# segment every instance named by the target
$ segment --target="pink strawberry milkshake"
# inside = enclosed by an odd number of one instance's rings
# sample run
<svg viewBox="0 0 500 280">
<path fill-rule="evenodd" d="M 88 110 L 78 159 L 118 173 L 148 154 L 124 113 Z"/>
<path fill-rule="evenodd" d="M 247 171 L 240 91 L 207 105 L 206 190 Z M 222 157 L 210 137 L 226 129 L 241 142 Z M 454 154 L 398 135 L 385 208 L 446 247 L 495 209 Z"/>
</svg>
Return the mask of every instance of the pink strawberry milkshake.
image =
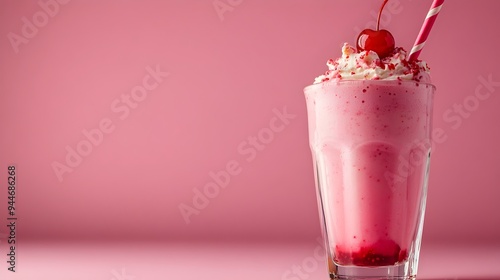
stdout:
<svg viewBox="0 0 500 280">
<path fill-rule="evenodd" d="M 309 125 L 310 146 L 312 151 L 320 212 L 328 250 L 330 272 L 334 273 L 337 265 L 369 267 L 390 266 L 417 261 L 421 235 L 425 203 L 431 135 L 432 105 L 434 86 L 430 84 L 429 67 L 422 61 L 407 61 L 405 51 L 401 48 L 396 48 L 391 55 L 381 59 L 372 51 L 357 51 L 345 43 L 340 59 L 328 61 L 329 71 L 317 78 L 314 84 L 305 88 Z"/>
</svg>

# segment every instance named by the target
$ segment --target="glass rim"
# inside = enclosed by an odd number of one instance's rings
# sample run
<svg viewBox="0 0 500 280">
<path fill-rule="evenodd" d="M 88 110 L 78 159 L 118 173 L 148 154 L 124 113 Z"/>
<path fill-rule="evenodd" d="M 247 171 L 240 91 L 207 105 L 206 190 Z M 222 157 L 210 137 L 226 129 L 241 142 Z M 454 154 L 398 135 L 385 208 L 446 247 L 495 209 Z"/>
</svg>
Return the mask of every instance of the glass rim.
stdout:
<svg viewBox="0 0 500 280">
<path fill-rule="evenodd" d="M 382 84 L 380 85 L 387 84 L 401 83 L 404 84 L 421 84 L 425 86 L 429 86 L 433 87 L 434 90 L 436 90 L 436 86 L 434 84 L 425 82 L 420 82 L 413 80 L 360 80 L 337 80 L 333 79 L 335 80 L 330 80 L 323 82 L 309 85 L 303 88 L 305 93 L 308 89 L 319 87 L 328 84 L 335 84 L 339 85 L 344 84 L 358 83 L 361 82 L 365 83 Z"/>
</svg>

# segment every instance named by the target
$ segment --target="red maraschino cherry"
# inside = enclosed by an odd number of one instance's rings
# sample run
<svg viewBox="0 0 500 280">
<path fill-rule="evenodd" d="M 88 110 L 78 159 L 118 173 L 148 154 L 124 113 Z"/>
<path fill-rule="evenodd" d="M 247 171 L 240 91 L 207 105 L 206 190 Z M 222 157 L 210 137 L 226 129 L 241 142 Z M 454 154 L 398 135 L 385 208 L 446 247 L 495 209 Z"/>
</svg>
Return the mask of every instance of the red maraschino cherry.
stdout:
<svg viewBox="0 0 500 280">
<path fill-rule="evenodd" d="M 395 42 L 394 38 L 390 32 L 386 30 L 379 30 L 381 15 L 383 10 L 385 6 L 389 0 L 384 0 L 378 15 L 376 30 L 368 29 L 363 30 L 360 34 L 357 39 L 357 48 L 358 52 L 365 51 L 373 51 L 377 53 L 380 58 L 388 57 L 393 51 L 395 47 Z"/>
</svg>

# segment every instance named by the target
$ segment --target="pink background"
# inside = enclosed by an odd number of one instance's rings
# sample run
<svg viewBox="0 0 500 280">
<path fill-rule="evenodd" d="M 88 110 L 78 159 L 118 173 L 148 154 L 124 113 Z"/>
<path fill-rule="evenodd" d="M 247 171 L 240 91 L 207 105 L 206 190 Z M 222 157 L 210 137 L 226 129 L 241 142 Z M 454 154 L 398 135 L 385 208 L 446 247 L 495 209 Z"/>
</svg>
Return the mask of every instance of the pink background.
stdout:
<svg viewBox="0 0 500 280">
<path fill-rule="evenodd" d="M 326 59 L 338 56 L 343 41 L 353 43 L 358 31 L 374 18 L 369 13 L 377 11 L 381 1 L 356 0 L 352 1 L 229 1 L 235 6 L 219 17 L 212 0 L 198 1 L 91 1 L 75 0 L 59 5 L 59 11 L 16 51 L 7 36 L 11 32 L 22 35 L 23 16 L 32 21 L 33 15 L 42 10 L 37 1 L 3 0 L 0 4 L 0 147 L 1 221 L 5 221 L 6 166 L 13 163 L 18 167 L 18 238 L 27 241 L 74 240 L 258 241 L 313 240 L 320 235 L 310 152 L 307 141 L 306 109 L 302 89 L 326 69 Z M 492 94 L 464 118 L 449 112 L 456 103 L 471 102 L 482 77 L 500 81 L 499 59 L 500 39 L 498 35 L 500 0 L 475 1 L 453 0 L 446 3 L 422 56 L 431 66 L 433 79 L 438 89 L 435 101 L 435 127 L 446 131 L 446 142 L 437 145 L 433 154 L 424 240 L 467 243 L 497 241 L 500 234 L 500 212 L 497 205 L 500 194 L 500 135 L 498 123 L 500 116 L 500 85 L 491 86 Z M 411 47 L 431 1 L 393 0 L 386 14 L 384 27 L 393 33 L 399 46 Z M 201 189 L 212 180 L 208 173 L 223 170 L 230 161 L 236 161 L 241 169 L 209 204 L 187 225 L 179 211 L 180 203 L 192 204 L 195 189 Z M 73 149 L 86 138 L 81 131 L 96 129 L 104 118 L 109 118 L 115 128 L 60 182 L 51 166 L 54 161 L 64 163 L 68 145 Z M 123 120 L 111 108 L 113 102 L 139 85 L 148 74 L 146 67 L 157 66 L 169 75 Z M 281 131 L 275 132 L 251 159 L 237 147 L 250 148 L 249 137 L 266 134 L 275 110 L 285 109 L 295 116 Z"/>
</svg>

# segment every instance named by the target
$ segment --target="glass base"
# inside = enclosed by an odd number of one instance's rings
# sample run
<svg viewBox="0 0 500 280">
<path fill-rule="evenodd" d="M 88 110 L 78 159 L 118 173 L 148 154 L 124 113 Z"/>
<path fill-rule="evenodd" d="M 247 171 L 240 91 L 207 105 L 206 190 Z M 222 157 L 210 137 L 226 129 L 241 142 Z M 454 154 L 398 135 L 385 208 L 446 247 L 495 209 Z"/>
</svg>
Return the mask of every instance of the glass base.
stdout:
<svg viewBox="0 0 500 280">
<path fill-rule="evenodd" d="M 415 280 L 417 275 L 411 275 L 408 262 L 404 262 L 406 263 L 391 266 L 373 267 L 349 266 L 344 266 L 333 264 L 330 270 L 330 279 L 339 280 L 378 280 L 376 279 L 385 280 Z"/>
</svg>

